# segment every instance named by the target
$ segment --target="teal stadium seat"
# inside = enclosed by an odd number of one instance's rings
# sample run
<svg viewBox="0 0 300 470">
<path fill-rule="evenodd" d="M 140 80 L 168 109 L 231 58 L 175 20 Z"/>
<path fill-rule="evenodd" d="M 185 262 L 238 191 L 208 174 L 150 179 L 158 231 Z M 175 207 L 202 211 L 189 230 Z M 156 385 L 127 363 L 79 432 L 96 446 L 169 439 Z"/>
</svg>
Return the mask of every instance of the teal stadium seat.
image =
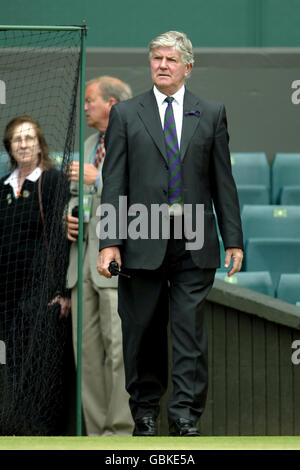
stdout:
<svg viewBox="0 0 300 470">
<path fill-rule="evenodd" d="M 261 152 L 255 153 L 231 153 L 231 160 L 232 170 L 233 176 L 237 185 L 260 185 L 266 187 L 268 190 L 270 187 L 270 166 L 265 153 Z"/>
<path fill-rule="evenodd" d="M 9 173 L 9 159 L 7 153 L 3 152 L 0 152 L 0 178 L 1 178 L 7 174 Z"/>
<path fill-rule="evenodd" d="M 272 204 L 281 204 L 281 194 L 284 187 L 289 186 L 300 185 L 300 153 L 277 153 L 274 158 L 273 163 L 271 168 L 272 182 Z"/>
<path fill-rule="evenodd" d="M 269 271 L 273 282 L 273 286 L 277 286 L 281 273 L 300 273 L 300 238 L 266 238 L 251 238 L 247 240 L 245 255 L 245 261 L 244 266 L 246 271 Z"/>
<path fill-rule="evenodd" d="M 283 237 L 288 238 L 300 238 L 300 206 L 261 205 L 244 205 L 242 212 L 242 223 L 245 242 L 250 238 L 260 238 L 264 237 L 279 238 Z"/>
<path fill-rule="evenodd" d="M 250 289 L 266 295 L 273 296 L 275 295 L 275 289 L 273 285 L 271 275 L 267 270 L 262 272 L 239 272 L 229 277 L 225 273 L 217 272 L 215 277 L 224 281 L 230 284 L 236 285 L 248 288 Z"/>
<path fill-rule="evenodd" d="M 277 289 L 276 295 L 279 299 L 295 304 L 300 301 L 300 274 L 289 274 L 283 273 L 280 277 Z"/>
<path fill-rule="evenodd" d="M 63 152 L 61 151 L 54 151 L 49 154 L 49 155 L 51 159 L 55 162 L 57 168 L 59 168 L 61 165 L 63 157 Z M 71 161 L 79 161 L 79 152 L 75 152 L 72 154 Z"/>
<path fill-rule="evenodd" d="M 73 161 L 79 161 L 79 152 L 74 152 L 72 157 Z"/>
<path fill-rule="evenodd" d="M 284 186 L 281 191 L 280 200 L 281 205 L 300 205 L 300 185 L 291 185 L 289 186 Z"/>
<path fill-rule="evenodd" d="M 266 205 L 270 204 L 270 189 L 263 185 L 237 185 L 238 197 L 239 198 L 240 210 L 242 211 L 244 205 L 260 205 L 258 204 Z"/>
</svg>

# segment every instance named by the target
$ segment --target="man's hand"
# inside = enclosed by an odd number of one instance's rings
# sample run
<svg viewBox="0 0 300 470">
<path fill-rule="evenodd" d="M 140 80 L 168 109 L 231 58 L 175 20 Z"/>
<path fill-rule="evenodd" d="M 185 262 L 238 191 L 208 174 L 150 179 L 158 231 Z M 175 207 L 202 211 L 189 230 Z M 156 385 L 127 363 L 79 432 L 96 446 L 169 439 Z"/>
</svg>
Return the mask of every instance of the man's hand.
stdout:
<svg viewBox="0 0 300 470">
<path fill-rule="evenodd" d="M 48 305 L 50 306 L 56 304 L 54 303 L 58 303 L 60 306 L 60 314 L 59 318 L 67 318 L 70 312 L 71 308 L 71 299 L 67 297 L 62 297 L 61 295 L 57 295 Z"/>
<path fill-rule="evenodd" d="M 239 272 L 242 266 L 243 255 L 243 251 L 239 248 L 233 248 L 227 248 L 226 251 L 224 266 L 226 268 L 228 268 L 231 262 L 231 259 L 233 259 L 233 264 L 232 268 L 228 271 L 228 276 L 230 276 L 236 273 L 237 272 Z"/>
<path fill-rule="evenodd" d="M 103 248 L 99 253 L 97 263 L 97 269 L 100 275 L 102 275 L 108 278 L 111 278 L 112 276 L 109 271 L 108 268 L 111 261 L 115 261 L 118 263 L 119 269 L 120 271 L 121 265 L 121 260 L 120 251 L 118 246 L 110 246 L 112 247 Z"/>
<path fill-rule="evenodd" d="M 83 176 L 84 180 L 84 184 L 89 185 L 94 185 L 98 176 L 98 169 L 92 164 L 86 164 L 85 162 L 84 167 L 84 172 Z M 68 172 L 67 171 L 68 175 L 70 181 L 79 182 L 79 162 L 73 162 L 69 165 Z"/>
<path fill-rule="evenodd" d="M 67 214 L 66 218 L 67 236 L 68 240 L 73 241 L 71 242 L 76 242 L 78 238 L 79 228 L 79 220 L 77 217 L 73 217 L 71 214 Z"/>
</svg>

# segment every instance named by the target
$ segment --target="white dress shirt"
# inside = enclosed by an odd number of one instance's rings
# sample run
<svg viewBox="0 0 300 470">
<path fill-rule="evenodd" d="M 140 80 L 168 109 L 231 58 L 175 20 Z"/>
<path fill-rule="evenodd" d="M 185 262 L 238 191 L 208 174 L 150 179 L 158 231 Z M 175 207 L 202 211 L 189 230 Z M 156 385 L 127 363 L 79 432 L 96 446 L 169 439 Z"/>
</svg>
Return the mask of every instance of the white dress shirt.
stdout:
<svg viewBox="0 0 300 470">
<path fill-rule="evenodd" d="M 183 112 L 183 105 L 185 89 L 184 85 L 176 92 L 171 96 L 175 99 L 172 103 L 174 117 L 175 121 L 177 135 L 178 145 L 180 149 L 181 134 L 182 132 Z M 159 91 L 154 84 L 153 90 L 156 99 L 163 129 L 164 125 L 164 118 L 166 109 L 168 104 L 165 100 L 167 96 Z"/>
<path fill-rule="evenodd" d="M 185 89 L 184 85 L 176 92 L 171 96 L 175 99 L 172 103 L 173 111 L 175 121 L 179 150 L 180 148 L 181 136 L 182 132 L 183 112 L 183 105 Z M 159 91 L 154 84 L 153 90 L 156 99 L 162 124 L 162 128 L 164 128 L 164 122 L 165 112 L 168 104 L 165 100 L 167 96 Z M 169 216 L 179 216 L 183 214 L 183 202 L 175 203 L 176 204 L 169 205 Z"/>
</svg>

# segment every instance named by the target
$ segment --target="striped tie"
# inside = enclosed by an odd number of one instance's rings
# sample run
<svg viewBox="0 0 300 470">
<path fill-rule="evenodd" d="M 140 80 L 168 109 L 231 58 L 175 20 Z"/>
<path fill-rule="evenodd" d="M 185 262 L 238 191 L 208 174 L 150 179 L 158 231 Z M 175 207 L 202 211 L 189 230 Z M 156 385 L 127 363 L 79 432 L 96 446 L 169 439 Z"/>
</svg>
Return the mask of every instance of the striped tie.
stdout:
<svg viewBox="0 0 300 470">
<path fill-rule="evenodd" d="M 101 136 L 100 134 L 99 142 L 98 142 L 95 156 L 94 161 L 94 166 L 98 169 L 101 162 L 104 158 L 105 157 L 105 153 L 104 140 L 105 135 L 104 132 Z"/>
<path fill-rule="evenodd" d="M 182 198 L 182 186 L 181 169 L 180 164 L 181 164 L 179 147 L 178 145 L 176 128 L 174 116 L 173 111 L 172 103 L 174 99 L 173 97 L 168 97 L 164 100 L 168 103 L 165 113 L 164 122 L 164 131 L 169 167 L 168 196 L 168 201 L 170 205 L 181 202 Z"/>
</svg>

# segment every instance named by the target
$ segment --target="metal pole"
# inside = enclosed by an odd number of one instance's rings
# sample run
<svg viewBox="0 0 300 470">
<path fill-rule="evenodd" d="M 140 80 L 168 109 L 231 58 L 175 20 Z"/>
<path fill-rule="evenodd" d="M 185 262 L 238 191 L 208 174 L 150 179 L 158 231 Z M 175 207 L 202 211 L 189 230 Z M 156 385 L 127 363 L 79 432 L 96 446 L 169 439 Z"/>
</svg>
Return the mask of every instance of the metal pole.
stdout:
<svg viewBox="0 0 300 470">
<path fill-rule="evenodd" d="M 80 84 L 80 136 L 79 169 L 79 224 L 78 247 L 78 287 L 77 330 L 77 385 L 76 394 L 77 398 L 76 403 L 76 422 L 77 436 L 82 436 L 82 399 L 81 395 L 82 379 L 82 271 L 83 249 L 83 180 L 84 158 L 84 130 L 85 116 L 84 109 L 85 87 L 85 59 L 86 37 L 87 32 L 86 25 L 83 24 L 81 34 L 81 61 Z"/>
<path fill-rule="evenodd" d="M 84 26 L 40 26 L 33 25 L 35 26 L 21 25 L 0 25 L 0 30 L 31 30 L 52 31 L 72 31 L 81 30 L 86 27 Z"/>
</svg>

